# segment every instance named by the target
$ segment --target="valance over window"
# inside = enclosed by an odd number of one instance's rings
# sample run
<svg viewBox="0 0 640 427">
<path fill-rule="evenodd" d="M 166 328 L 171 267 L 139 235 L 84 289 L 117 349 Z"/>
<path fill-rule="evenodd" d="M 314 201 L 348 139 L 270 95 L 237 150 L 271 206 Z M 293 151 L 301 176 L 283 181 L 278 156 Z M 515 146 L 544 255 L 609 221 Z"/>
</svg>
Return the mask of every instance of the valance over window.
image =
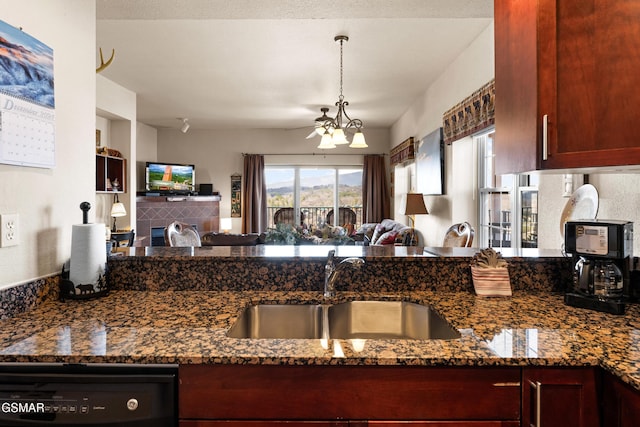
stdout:
<svg viewBox="0 0 640 427">
<path fill-rule="evenodd" d="M 492 80 L 474 93 L 444 113 L 443 118 L 444 143 L 450 144 L 454 141 L 478 132 L 485 128 L 494 124 L 495 80 Z"/>
</svg>

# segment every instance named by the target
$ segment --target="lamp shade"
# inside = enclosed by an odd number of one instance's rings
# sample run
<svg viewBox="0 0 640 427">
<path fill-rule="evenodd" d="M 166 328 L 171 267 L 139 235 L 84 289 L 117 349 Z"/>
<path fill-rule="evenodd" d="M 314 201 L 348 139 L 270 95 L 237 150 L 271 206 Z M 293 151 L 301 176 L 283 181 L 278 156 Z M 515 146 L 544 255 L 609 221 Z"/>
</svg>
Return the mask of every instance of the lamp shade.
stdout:
<svg viewBox="0 0 640 427">
<path fill-rule="evenodd" d="M 111 216 L 114 217 L 119 217 L 126 216 L 126 210 L 124 204 L 120 202 L 116 202 L 112 204 L 111 212 Z"/>
<path fill-rule="evenodd" d="M 424 202 L 424 197 L 422 193 L 408 193 L 406 199 L 405 211 L 405 215 L 427 214 L 429 213 Z"/>
<path fill-rule="evenodd" d="M 225 232 L 227 232 L 232 229 L 232 219 L 230 218 L 221 218 L 220 221 L 220 229 L 224 231 Z"/>
<path fill-rule="evenodd" d="M 325 132 L 322 137 L 319 146 L 316 148 L 323 149 L 332 149 L 337 147 L 333 143 L 331 135 L 327 132 Z"/>
<path fill-rule="evenodd" d="M 332 135 L 332 141 L 334 145 L 348 144 L 344 130 L 339 127 L 334 130 L 334 131 Z"/>
<path fill-rule="evenodd" d="M 359 129 L 354 135 L 352 141 L 352 143 L 348 146 L 351 148 L 367 148 L 368 146 L 365 139 L 364 135 Z"/>
</svg>

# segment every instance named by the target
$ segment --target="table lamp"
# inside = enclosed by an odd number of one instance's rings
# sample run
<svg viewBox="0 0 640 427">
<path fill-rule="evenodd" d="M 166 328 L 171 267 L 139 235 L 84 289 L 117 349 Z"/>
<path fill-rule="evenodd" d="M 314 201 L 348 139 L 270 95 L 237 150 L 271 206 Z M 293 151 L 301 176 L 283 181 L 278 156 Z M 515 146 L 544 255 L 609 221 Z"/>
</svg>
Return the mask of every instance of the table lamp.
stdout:
<svg viewBox="0 0 640 427">
<path fill-rule="evenodd" d="M 406 197 L 405 215 L 409 216 L 411 223 L 411 244 L 413 244 L 415 233 L 414 229 L 415 227 L 415 215 L 420 214 L 427 214 L 429 213 L 424 202 L 424 197 L 422 193 L 408 193 Z"/>
<path fill-rule="evenodd" d="M 230 218 L 221 218 L 220 221 L 220 229 L 225 233 L 223 234 L 228 234 L 229 232 L 232 228 L 232 219 Z"/>
<path fill-rule="evenodd" d="M 126 211 L 125 207 L 123 203 L 119 202 L 118 195 L 116 194 L 115 193 L 114 202 L 111 209 L 111 216 L 113 217 L 112 232 L 116 232 L 117 231 L 116 226 L 116 218 L 126 216 Z"/>
</svg>

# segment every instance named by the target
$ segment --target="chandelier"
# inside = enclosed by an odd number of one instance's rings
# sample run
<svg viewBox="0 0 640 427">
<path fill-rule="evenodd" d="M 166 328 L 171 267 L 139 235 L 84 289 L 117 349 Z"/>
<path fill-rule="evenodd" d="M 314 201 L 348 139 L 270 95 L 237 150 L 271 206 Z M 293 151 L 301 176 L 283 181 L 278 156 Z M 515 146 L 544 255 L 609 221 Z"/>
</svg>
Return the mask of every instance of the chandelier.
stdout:
<svg viewBox="0 0 640 427">
<path fill-rule="evenodd" d="M 363 124 L 360 119 L 351 119 L 344 108 L 350 104 L 344 100 L 343 89 L 343 44 L 350 39 L 343 35 L 339 35 L 334 38 L 335 41 L 340 43 L 340 92 L 338 100 L 335 104 L 338 109 L 335 119 L 327 116 L 328 108 L 322 108 L 323 115 L 315 120 L 315 131 L 322 136 L 318 149 L 329 149 L 336 148 L 337 145 L 349 144 L 345 131 L 349 129 L 354 129 L 355 133 L 349 146 L 351 148 L 364 148 L 368 147 L 362 132 Z"/>
</svg>

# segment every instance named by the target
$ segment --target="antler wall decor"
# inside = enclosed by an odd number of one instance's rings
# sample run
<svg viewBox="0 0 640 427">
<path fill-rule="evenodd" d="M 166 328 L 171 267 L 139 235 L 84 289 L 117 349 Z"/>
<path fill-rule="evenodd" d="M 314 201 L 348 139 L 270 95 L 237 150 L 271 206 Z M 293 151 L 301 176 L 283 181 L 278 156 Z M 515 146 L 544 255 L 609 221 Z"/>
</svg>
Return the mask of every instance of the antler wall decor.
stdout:
<svg viewBox="0 0 640 427">
<path fill-rule="evenodd" d="M 115 56 L 115 49 L 112 49 L 112 53 L 111 56 L 106 63 L 104 62 L 102 49 L 100 47 L 99 49 L 101 65 L 96 69 L 96 73 L 99 73 L 108 67 L 112 62 Z"/>
</svg>

